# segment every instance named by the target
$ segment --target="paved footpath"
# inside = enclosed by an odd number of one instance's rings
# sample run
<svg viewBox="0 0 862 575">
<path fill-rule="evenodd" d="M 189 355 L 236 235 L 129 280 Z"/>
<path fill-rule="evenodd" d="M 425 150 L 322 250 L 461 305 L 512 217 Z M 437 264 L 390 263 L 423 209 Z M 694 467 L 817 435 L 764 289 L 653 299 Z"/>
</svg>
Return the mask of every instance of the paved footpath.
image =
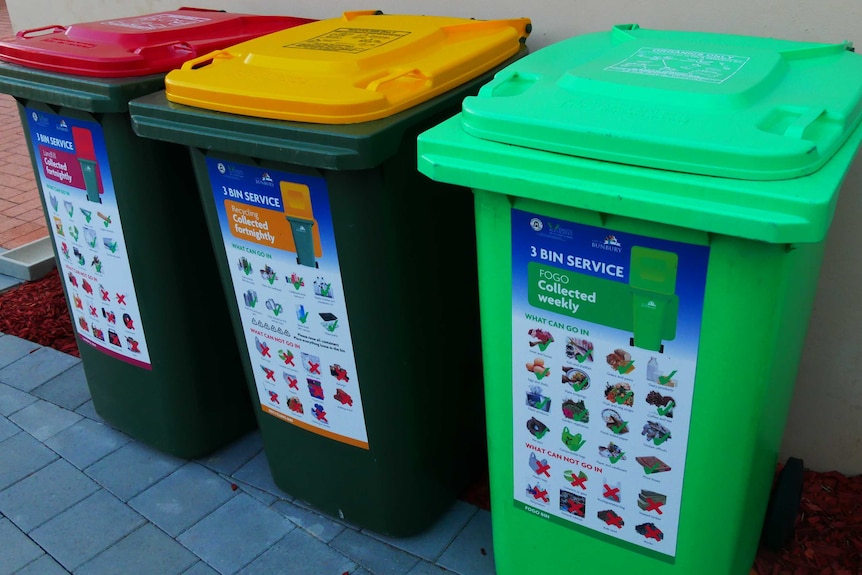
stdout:
<svg viewBox="0 0 862 575">
<path fill-rule="evenodd" d="M 93 408 L 80 359 L 10 335 L 0 334 L 0 575 L 48 575 L 72 573 L 83 575 L 261 574 L 314 575 L 494 575 L 489 513 L 460 500 L 424 535 L 400 539 L 386 538 L 319 514 L 278 489 L 270 477 L 258 432 L 253 432 L 203 460 L 182 460 L 153 450 L 105 424 Z"/>
</svg>

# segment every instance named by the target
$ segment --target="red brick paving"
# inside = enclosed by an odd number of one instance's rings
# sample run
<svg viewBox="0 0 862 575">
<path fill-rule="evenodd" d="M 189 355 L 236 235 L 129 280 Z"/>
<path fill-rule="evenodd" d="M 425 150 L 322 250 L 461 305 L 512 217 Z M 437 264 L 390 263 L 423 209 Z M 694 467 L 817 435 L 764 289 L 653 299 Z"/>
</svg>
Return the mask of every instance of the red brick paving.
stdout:
<svg viewBox="0 0 862 575">
<path fill-rule="evenodd" d="M 0 95 L 0 248 L 10 249 L 47 236 L 48 233 L 35 182 L 30 157 L 27 151 L 16 103 L 12 96 Z M 13 35 L 5 0 L 0 0 L 0 37 L 5 38 Z"/>
</svg>

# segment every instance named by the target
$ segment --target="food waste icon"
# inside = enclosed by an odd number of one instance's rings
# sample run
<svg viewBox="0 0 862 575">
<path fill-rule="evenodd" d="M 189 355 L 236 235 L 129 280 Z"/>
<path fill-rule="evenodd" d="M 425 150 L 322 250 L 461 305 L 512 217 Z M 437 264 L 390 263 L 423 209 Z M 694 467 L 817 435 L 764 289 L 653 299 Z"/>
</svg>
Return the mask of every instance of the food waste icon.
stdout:
<svg viewBox="0 0 862 575">
<path fill-rule="evenodd" d="M 635 368 L 631 355 L 626 351 L 621 349 L 617 349 L 606 357 L 606 362 L 612 369 L 622 375 L 627 375 L 633 372 Z"/>
<path fill-rule="evenodd" d="M 570 366 L 562 366 L 562 383 L 570 386 L 574 391 L 579 392 L 587 390 L 590 385 L 590 378 L 584 371 Z"/>
<path fill-rule="evenodd" d="M 550 368 L 545 366 L 545 360 L 538 357 L 532 361 L 525 364 L 527 371 L 531 373 L 540 381 L 551 374 Z"/>
<path fill-rule="evenodd" d="M 554 342 L 554 337 L 549 331 L 537 328 L 528 330 L 528 335 L 532 338 L 529 343 L 530 347 L 538 347 L 539 351 L 545 352 L 550 345 L 550 344 Z"/>
<path fill-rule="evenodd" d="M 584 400 L 580 400 L 566 399 L 562 405 L 563 416 L 567 419 L 582 423 L 589 423 L 589 411 L 586 406 Z"/>
</svg>

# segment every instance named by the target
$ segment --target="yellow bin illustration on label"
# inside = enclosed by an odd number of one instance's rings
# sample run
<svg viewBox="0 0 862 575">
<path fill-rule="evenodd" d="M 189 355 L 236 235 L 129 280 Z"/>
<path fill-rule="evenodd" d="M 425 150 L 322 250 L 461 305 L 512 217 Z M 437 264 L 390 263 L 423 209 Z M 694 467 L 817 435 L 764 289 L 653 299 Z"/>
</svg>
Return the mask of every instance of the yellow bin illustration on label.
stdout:
<svg viewBox="0 0 862 575">
<path fill-rule="evenodd" d="M 428 100 L 466 82 L 516 54 L 531 28 L 529 19 L 479 21 L 452 17 L 388 15 L 373 11 L 347 12 L 340 18 L 325 20 L 281 31 L 191 60 L 166 76 L 166 92 L 168 100 L 197 107 L 258 117 L 328 124 L 349 124 L 384 118 Z"/>
</svg>

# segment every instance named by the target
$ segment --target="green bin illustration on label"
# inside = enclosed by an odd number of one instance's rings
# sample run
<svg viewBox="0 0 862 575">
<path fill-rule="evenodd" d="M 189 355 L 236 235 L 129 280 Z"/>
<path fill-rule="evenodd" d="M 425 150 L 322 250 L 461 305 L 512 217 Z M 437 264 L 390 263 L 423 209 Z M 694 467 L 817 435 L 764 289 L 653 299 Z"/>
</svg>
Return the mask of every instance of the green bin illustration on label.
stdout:
<svg viewBox="0 0 862 575">
<path fill-rule="evenodd" d="M 634 245 L 631 251 L 630 274 L 629 284 L 633 289 L 633 346 L 655 351 L 662 351 L 662 334 L 676 330 L 677 313 L 672 304 L 678 301 L 674 294 L 678 261 L 677 254 Z"/>
</svg>

